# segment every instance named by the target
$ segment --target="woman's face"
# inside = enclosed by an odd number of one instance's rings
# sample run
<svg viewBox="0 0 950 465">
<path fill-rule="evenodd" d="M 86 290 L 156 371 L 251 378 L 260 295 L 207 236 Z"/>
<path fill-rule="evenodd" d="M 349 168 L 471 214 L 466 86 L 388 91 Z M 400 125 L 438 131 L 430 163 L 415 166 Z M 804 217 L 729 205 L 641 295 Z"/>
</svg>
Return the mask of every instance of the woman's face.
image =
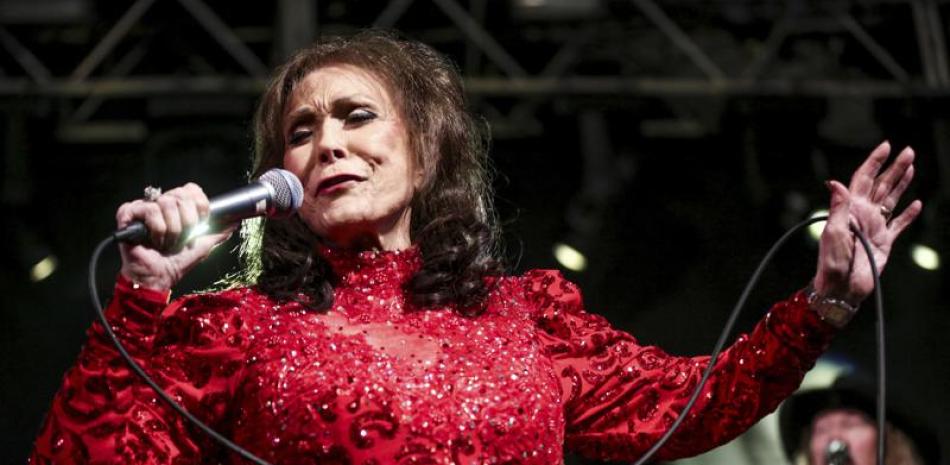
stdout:
<svg viewBox="0 0 950 465">
<path fill-rule="evenodd" d="M 410 202 L 422 179 L 421 171 L 416 168 L 410 148 L 408 131 L 401 114 L 385 85 L 368 71 L 352 65 L 334 65 L 315 70 L 299 82 L 284 112 L 283 122 L 285 147 L 283 160 L 284 168 L 296 174 L 303 184 L 305 194 L 303 204 L 298 213 L 312 231 L 335 244 L 348 247 L 379 247 L 386 250 L 402 249 L 410 245 Z"/>
<path fill-rule="evenodd" d="M 839 409 L 825 412 L 816 416 L 813 422 L 812 433 L 809 445 L 810 463 L 814 465 L 827 465 L 827 451 L 829 443 L 835 439 L 846 442 L 852 465 L 874 465 L 876 461 L 876 438 L 877 430 L 874 424 L 862 411 Z"/>
</svg>

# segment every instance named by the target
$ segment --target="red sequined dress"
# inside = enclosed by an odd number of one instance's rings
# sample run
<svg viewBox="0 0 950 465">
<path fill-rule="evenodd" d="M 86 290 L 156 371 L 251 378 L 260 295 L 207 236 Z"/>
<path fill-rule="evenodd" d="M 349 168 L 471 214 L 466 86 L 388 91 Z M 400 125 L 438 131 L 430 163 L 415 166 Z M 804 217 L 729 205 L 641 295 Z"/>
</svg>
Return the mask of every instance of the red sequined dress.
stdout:
<svg viewBox="0 0 950 465">
<path fill-rule="evenodd" d="M 339 279 L 331 309 L 313 312 L 291 298 L 282 302 L 249 288 L 185 297 L 167 305 L 168 294 L 137 287 L 120 277 L 107 314 L 127 348 L 164 389 L 200 418 L 271 464 L 562 464 L 563 448 L 600 459 L 635 460 L 661 436 L 685 404 L 709 357 L 673 357 L 654 347 L 640 345 L 630 334 L 613 329 L 604 318 L 585 312 L 578 289 L 555 271 L 536 271 L 495 281 L 485 313 L 469 318 L 452 309 L 420 310 L 408 303 L 401 287 L 422 262 L 415 249 L 401 252 L 326 253 Z M 171 410 L 126 367 L 97 324 L 92 325 L 88 341 L 53 402 L 29 461 L 34 464 L 151 464 L 242 463 L 241 459 L 223 450 Z M 716 371 L 686 422 L 658 456 L 666 459 L 696 454 L 726 442 L 775 408 L 792 391 L 831 339 L 834 330 L 816 317 L 800 294 L 775 305 L 750 334 L 741 336 L 717 361 Z"/>
</svg>

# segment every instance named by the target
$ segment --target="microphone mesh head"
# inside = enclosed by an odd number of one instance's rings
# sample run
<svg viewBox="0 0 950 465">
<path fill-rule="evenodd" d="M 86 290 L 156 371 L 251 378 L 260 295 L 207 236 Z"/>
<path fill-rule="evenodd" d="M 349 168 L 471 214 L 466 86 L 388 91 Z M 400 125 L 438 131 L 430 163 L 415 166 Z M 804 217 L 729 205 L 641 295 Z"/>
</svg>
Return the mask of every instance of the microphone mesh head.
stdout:
<svg viewBox="0 0 950 465">
<path fill-rule="evenodd" d="M 302 205 L 303 197 L 303 188 L 298 178 L 292 173 L 286 170 L 274 168 L 261 175 L 258 181 L 271 186 L 275 194 L 272 203 L 273 211 L 275 216 L 288 216 L 294 212 Z"/>
</svg>

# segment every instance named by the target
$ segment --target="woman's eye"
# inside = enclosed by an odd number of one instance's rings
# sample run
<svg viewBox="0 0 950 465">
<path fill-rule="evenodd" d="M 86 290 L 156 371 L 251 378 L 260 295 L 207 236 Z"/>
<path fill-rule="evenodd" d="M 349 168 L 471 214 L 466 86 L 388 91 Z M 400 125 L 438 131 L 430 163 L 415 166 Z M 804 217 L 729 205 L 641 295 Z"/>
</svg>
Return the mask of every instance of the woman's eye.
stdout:
<svg viewBox="0 0 950 465">
<path fill-rule="evenodd" d="M 291 132 L 288 139 L 290 145 L 297 145 L 304 141 L 308 137 L 309 137 L 312 131 L 306 130 L 296 130 Z"/>
<path fill-rule="evenodd" d="M 375 118 L 376 114 L 368 110 L 364 109 L 357 109 L 352 111 L 347 115 L 346 120 L 349 123 L 359 123 L 367 121 Z"/>
</svg>

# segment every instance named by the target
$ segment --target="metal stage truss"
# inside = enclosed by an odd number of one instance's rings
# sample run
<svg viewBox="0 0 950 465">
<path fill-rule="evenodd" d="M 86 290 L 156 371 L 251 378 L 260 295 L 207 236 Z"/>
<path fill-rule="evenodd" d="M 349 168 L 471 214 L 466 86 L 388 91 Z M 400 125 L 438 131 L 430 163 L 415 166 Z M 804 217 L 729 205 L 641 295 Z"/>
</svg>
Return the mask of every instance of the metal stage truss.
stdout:
<svg viewBox="0 0 950 465">
<path fill-rule="evenodd" d="M 259 23 L 228 24 L 228 10 L 253 6 L 231 2 L 207 3 L 203 0 L 134 0 L 125 11 L 92 13 L 96 6 L 79 0 L 47 2 L 75 13 L 28 13 L 32 2 L 17 0 L 0 7 L 0 45 L 6 56 L 0 77 L 0 100 L 23 100 L 39 105 L 54 101 L 65 109 L 60 117 L 73 122 L 92 121 L 105 100 L 207 95 L 255 97 L 262 90 L 271 64 L 322 34 L 370 26 L 395 28 L 447 51 L 461 64 L 470 91 L 491 118 L 530 119 L 535 108 L 546 98 L 596 98 L 765 96 L 858 97 L 943 97 L 950 94 L 950 73 L 944 28 L 945 2 L 936 0 L 814 2 L 668 1 L 643 0 L 578 2 L 570 13 L 532 16 L 546 1 L 392 0 L 388 2 L 318 2 L 314 0 L 284 0 L 252 7 L 262 9 Z M 157 55 L 155 38 L 180 25 L 183 16 L 191 19 L 232 63 L 221 66 L 206 53 L 184 51 L 177 59 L 193 64 L 186 74 L 174 65 L 169 73 L 139 71 L 143 61 L 170 61 Z M 834 65 L 834 49 L 844 43 L 860 47 L 868 59 L 855 61 L 849 68 Z M 89 40 L 68 50 L 82 55 L 70 57 L 55 41 L 66 29 Z M 787 54 L 787 46 L 803 39 L 829 46 Z M 513 105 L 492 108 L 492 99 L 514 99 Z M 880 37 L 879 30 L 905 32 Z M 163 15 L 149 15 L 160 6 L 166 9 Z M 565 2 L 549 2 L 552 8 Z"/>
</svg>

